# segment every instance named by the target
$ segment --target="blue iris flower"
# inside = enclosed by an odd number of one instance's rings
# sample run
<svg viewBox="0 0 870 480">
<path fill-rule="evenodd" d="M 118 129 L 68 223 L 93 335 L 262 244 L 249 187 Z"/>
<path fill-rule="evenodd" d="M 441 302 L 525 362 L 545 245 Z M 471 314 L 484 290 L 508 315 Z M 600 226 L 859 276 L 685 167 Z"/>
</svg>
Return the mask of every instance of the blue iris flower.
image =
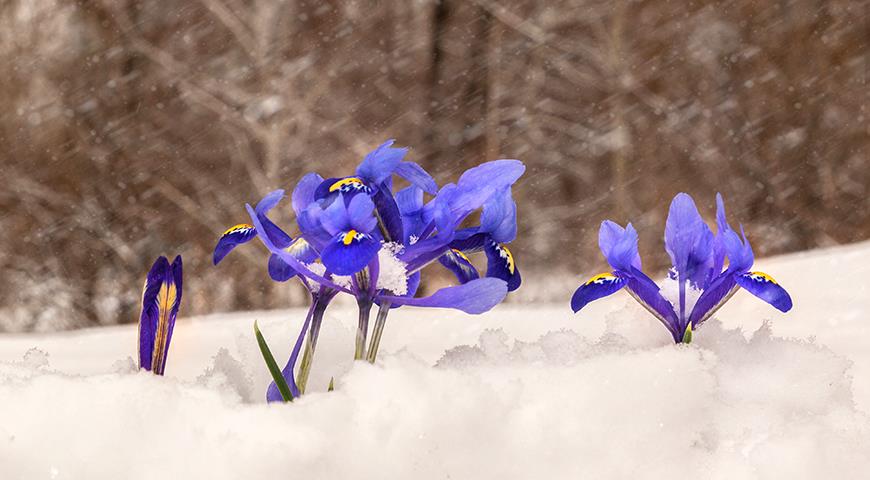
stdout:
<svg viewBox="0 0 870 480">
<path fill-rule="evenodd" d="M 439 190 L 431 176 L 416 163 L 403 161 L 408 149 L 392 147 L 391 139 L 366 155 L 353 176 L 326 179 L 315 173 L 304 175 L 292 193 L 292 206 L 300 234 L 294 239 L 269 219 L 268 214 L 286 194 L 279 189 L 265 196 L 255 207 L 246 206 L 252 222 L 231 228 L 219 240 L 214 257 L 216 264 L 238 245 L 258 237 L 270 252 L 269 274 L 274 279 L 282 282 L 297 275 L 312 294 L 312 304 L 283 373 L 293 396 L 303 393 L 310 361 L 325 308 L 337 293 L 351 294 L 358 301 L 359 317 L 355 358 L 374 362 L 389 309 L 406 305 L 457 309 L 472 314 L 484 313 L 502 301 L 508 291 L 519 287 L 519 274 L 512 255 L 505 245 L 516 237 L 516 207 L 509 189 L 524 171 L 522 163 L 513 159 L 489 162 L 464 173 L 456 184 L 449 184 Z M 437 259 L 453 270 L 446 257 L 468 253 L 484 249 L 488 257 L 487 278 L 479 278 L 479 274 L 460 276 L 460 285 L 443 288 L 428 297 L 416 298 L 421 268 Z M 380 306 L 368 349 L 366 344 L 370 311 L 374 305 Z M 482 210 L 480 226 L 459 229 L 460 225 L 476 210 Z M 394 174 L 404 178 L 411 185 L 394 196 L 392 190 Z M 298 378 L 293 373 L 307 330 L 308 336 Z M 266 394 L 269 401 L 281 401 L 281 395 L 273 381 Z M 435 195 L 428 203 L 424 203 L 424 194 Z"/>
<path fill-rule="evenodd" d="M 714 314 L 741 287 L 785 313 L 792 308 L 792 301 L 788 293 L 770 276 L 762 272 L 750 271 L 754 261 L 754 254 L 742 228 L 740 236 L 731 228 L 726 219 L 723 198 L 717 193 L 717 231 L 715 235 L 702 219 L 692 198 L 683 192 L 672 200 L 665 228 L 665 246 L 673 266 L 668 278 L 676 283 L 676 291 L 666 300 L 662 289 L 643 272 L 637 245 L 638 235 L 630 223 L 624 228 L 609 220 L 602 223 L 599 233 L 599 247 L 613 270 L 593 277 L 578 288 L 571 299 L 572 309 L 577 312 L 590 302 L 624 289 L 657 318 L 670 332 L 675 342 L 689 342 L 695 329 Z"/>
<path fill-rule="evenodd" d="M 325 257 L 321 256 L 323 268 L 314 267 L 318 263 L 306 264 L 296 256 L 277 245 L 268 235 L 258 236 L 267 248 L 302 276 L 310 281 L 334 290 L 359 297 L 368 294 L 372 299 L 389 300 L 394 304 L 454 308 L 469 313 L 482 313 L 489 310 L 503 299 L 506 289 L 504 282 L 496 279 L 483 279 L 478 283 L 443 288 L 431 296 L 423 298 L 414 298 L 407 293 L 400 296 L 376 287 L 379 267 L 378 256 L 374 254 L 369 262 L 370 271 L 365 274 L 350 278 L 350 282 L 335 278 L 343 275 L 330 269 Z M 322 244 L 324 253 L 331 248 L 345 248 L 352 249 L 353 245 L 345 245 L 340 227 L 336 230 L 337 223 L 330 226 L 338 232 L 332 239 Z M 248 204 L 247 208 L 255 228 L 260 229 L 261 222 L 268 210 L 259 212 Z M 336 264 L 341 267 L 346 266 L 345 257 L 352 257 L 352 254 L 341 254 Z M 360 255 L 367 259 L 370 254 L 370 249 L 357 249 Z M 334 218 L 320 220 L 328 225 Z M 279 190 L 268 196 L 273 197 L 283 192 Z M 336 214 L 336 218 L 343 219 L 344 213 Z M 365 282 L 357 282 L 361 278 L 365 278 Z M 474 292 L 479 287 L 482 291 Z"/>
<path fill-rule="evenodd" d="M 495 160 L 465 171 L 456 184 L 444 185 L 434 199 L 424 205 L 422 199 L 422 192 L 412 186 L 398 193 L 397 200 L 402 218 L 408 232 L 407 245 L 401 257 L 409 266 L 409 271 L 416 272 L 436 260 L 453 272 L 461 283 L 479 278 L 479 273 L 469 260 L 468 255 L 483 250 L 487 257 L 487 268 L 486 277 L 504 279 L 510 292 L 520 287 L 521 279 L 514 255 L 506 245 L 517 236 L 516 206 L 511 193 L 511 187 L 525 171 L 524 165 L 516 160 Z M 480 225 L 462 229 L 458 228 L 472 213 L 481 209 Z"/>
<path fill-rule="evenodd" d="M 353 295 L 357 300 L 360 312 L 360 323 L 355 359 L 364 358 L 369 314 L 373 304 L 381 305 L 384 317 L 391 306 L 409 305 L 425 307 L 451 308 L 474 314 L 486 312 L 503 300 L 507 293 L 507 287 L 504 281 L 492 278 L 479 279 L 462 285 L 442 288 L 430 296 L 421 298 L 414 297 L 420 276 L 409 275 L 403 263 L 396 257 L 393 266 L 398 265 L 402 272 L 393 271 L 388 282 L 391 287 L 385 288 L 381 283 L 381 260 L 377 254 L 381 247 L 380 242 L 373 248 L 365 246 L 359 247 L 346 243 L 343 236 L 350 232 L 341 229 L 356 225 L 362 228 L 363 222 L 370 222 L 353 217 L 356 207 L 349 207 L 340 213 L 322 213 L 318 220 L 324 230 L 338 232 L 329 240 L 322 236 L 313 243 L 323 245 L 321 263 L 305 264 L 292 254 L 274 243 L 268 234 L 259 237 L 265 246 L 296 272 L 321 288 Z M 329 254 L 335 261 L 332 265 L 341 268 L 349 267 L 341 272 L 354 270 L 347 265 L 356 265 L 368 262 L 367 266 L 349 276 L 333 271 L 327 261 Z M 268 210 L 260 212 L 248 205 L 248 210 L 255 228 L 261 229 L 261 219 Z M 337 203 L 341 206 L 345 200 L 339 199 Z"/>
<path fill-rule="evenodd" d="M 409 149 L 392 147 L 394 140 L 390 139 L 365 156 L 353 176 L 322 179 L 313 191 L 313 199 L 321 203 L 331 203 L 338 195 L 343 195 L 348 202 L 351 197 L 361 193 L 370 196 L 376 208 L 381 236 L 384 241 L 398 241 L 404 236 L 398 208 L 392 192 L 393 175 L 398 175 L 427 193 L 434 195 L 437 191 L 437 186 L 433 178 L 418 164 L 403 160 Z"/>
<path fill-rule="evenodd" d="M 319 262 L 306 261 L 283 246 L 289 242 L 283 236 L 266 234 L 259 237 L 276 258 L 290 270 L 322 288 L 355 296 L 360 310 L 355 358 L 374 362 L 387 313 L 390 309 L 405 305 L 451 308 L 474 314 L 486 312 L 504 299 L 509 287 L 508 281 L 495 275 L 463 281 L 461 285 L 444 288 L 427 297 L 415 297 L 420 281 L 420 268 L 449 251 L 458 225 L 475 210 L 485 205 L 486 228 L 476 233 L 507 242 L 515 236 L 516 209 L 508 190 L 522 172 L 522 163 L 515 161 L 504 161 L 465 172 L 458 184 L 446 187 L 439 192 L 433 178 L 416 164 L 402 160 L 408 149 L 390 147 L 393 141 L 388 141 L 366 156 L 352 177 L 324 179 L 315 173 L 308 174 L 299 181 L 292 195 L 292 203 L 302 239 Z M 255 208 L 248 207 L 255 231 L 272 231 L 267 213 L 283 196 L 283 190 L 268 194 Z M 413 215 L 404 215 L 392 187 L 394 174 L 405 178 L 411 185 L 397 196 L 405 203 L 409 191 L 419 202 L 419 222 L 427 221 L 422 226 L 412 221 Z M 366 349 L 369 316 L 373 304 L 380 307 L 370 343 Z M 481 245 L 498 255 L 510 256 L 510 252 L 499 254 L 500 245 L 492 241 L 490 246 L 481 241 Z M 439 194 L 424 207 L 423 200 L 424 193 Z M 419 262 L 411 269 L 406 258 L 412 256 Z M 472 233 L 462 231 L 461 238 L 467 239 Z M 420 263 L 421 255 L 429 260 Z"/>
</svg>

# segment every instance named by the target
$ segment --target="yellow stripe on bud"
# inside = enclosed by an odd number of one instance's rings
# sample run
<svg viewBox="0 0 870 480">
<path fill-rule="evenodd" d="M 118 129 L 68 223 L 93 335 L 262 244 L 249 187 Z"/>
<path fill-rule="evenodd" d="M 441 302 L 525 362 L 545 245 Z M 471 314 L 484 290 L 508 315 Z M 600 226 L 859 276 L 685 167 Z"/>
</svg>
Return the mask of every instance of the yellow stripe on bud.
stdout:
<svg viewBox="0 0 870 480">
<path fill-rule="evenodd" d="M 342 240 L 342 243 L 346 246 L 348 246 L 353 242 L 357 235 L 357 231 L 352 229 L 345 234 Z"/>
<path fill-rule="evenodd" d="M 175 303 L 177 295 L 177 289 L 175 283 L 163 282 L 158 292 L 156 300 L 158 308 L 158 319 L 152 354 L 152 371 L 160 371 L 165 357 L 169 325 L 169 319 L 170 311 Z"/>
<path fill-rule="evenodd" d="M 337 181 L 329 187 L 329 192 L 333 192 L 338 190 L 344 186 L 349 185 L 360 185 L 360 186 L 364 184 L 362 180 L 356 177 L 349 177 Z"/>
</svg>

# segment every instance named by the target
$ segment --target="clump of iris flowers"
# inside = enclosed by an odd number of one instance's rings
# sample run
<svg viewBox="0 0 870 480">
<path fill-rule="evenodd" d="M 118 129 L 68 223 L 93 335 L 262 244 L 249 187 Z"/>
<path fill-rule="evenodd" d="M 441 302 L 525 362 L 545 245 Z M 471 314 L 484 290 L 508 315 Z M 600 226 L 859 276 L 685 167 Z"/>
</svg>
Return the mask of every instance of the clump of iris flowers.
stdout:
<svg viewBox="0 0 870 480">
<path fill-rule="evenodd" d="M 283 189 L 270 192 L 254 207 L 246 206 L 252 222 L 227 229 L 215 248 L 215 265 L 236 246 L 258 237 L 270 252 L 268 270 L 272 280 L 285 281 L 297 276 L 312 295 L 312 306 L 282 374 L 293 397 L 304 392 L 324 313 L 330 300 L 340 293 L 354 296 L 358 307 L 358 325 L 353 358 L 375 362 L 389 310 L 403 306 L 454 308 L 470 314 L 484 313 L 502 301 L 508 292 L 520 287 L 521 279 L 516 260 L 506 244 L 516 237 L 516 208 L 510 189 L 526 169 L 518 160 L 499 160 L 488 162 L 464 172 L 457 181 L 439 188 L 431 176 L 419 165 L 404 160 L 408 149 L 392 147 L 392 139 L 367 154 L 352 176 L 324 178 L 314 172 L 304 176 L 295 187 L 291 200 L 299 233 L 295 240 L 266 216 L 285 196 Z M 442 288 L 428 297 L 416 297 L 423 267 L 438 261 L 456 275 L 459 285 Z M 487 268 L 482 277 L 468 257 L 479 251 L 486 252 Z M 286 399 L 274 382 L 266 393 L 269 401 Z M 393 182 L 397 175 L 410 185 L 394 193 Z M 305 348 L 298 376 L 294 375 L 296 359 L 303 344 Z M 479 225 L 463 226 L 475 212 L 481 212 Z M 379 307 L 373 328 L 369 326 L 372 307 Z"/>
<path fill-rule="evenodd" d="M 182 298 L 182 257 L 177 255 L 171 266 L 166 257 L 160 256 L 154 263 L 147 276 L 143 290 L 142 303 L 138 333 L 138 346 L 139 368 L 150 371 L 158 375 L 164 374 L 168 350 Z"/>
<path fill-rule="evenodd" d="M 741 288 L 763 300 L 784 313 L 792 309 L 792 301 L 787 291 L 766 273 L 751 270 L 754 260 L 753 252 L 741 225 L 739 236 L 727 223 L 723 198 L 717 193 L 717 234 L 704 223 L 692 198 L 681 192 L 672 201 L 666 223 L 664 241 L 673 266 L 669 273 L 665 287 L 661 288 L 643 272 L 638 247 L 638 234 L 630 223 L 624 228 L 609 220 L 603 222 L 599 232 L 599 247 L 614 271 L 594 276 L 576 290 L 571 300 L 572 309 L 577 312 L 590 302 L 624 289 L 664 325 L 676 343 L 689 343 L 696 328 L 709 318 Z"/>
</svg>

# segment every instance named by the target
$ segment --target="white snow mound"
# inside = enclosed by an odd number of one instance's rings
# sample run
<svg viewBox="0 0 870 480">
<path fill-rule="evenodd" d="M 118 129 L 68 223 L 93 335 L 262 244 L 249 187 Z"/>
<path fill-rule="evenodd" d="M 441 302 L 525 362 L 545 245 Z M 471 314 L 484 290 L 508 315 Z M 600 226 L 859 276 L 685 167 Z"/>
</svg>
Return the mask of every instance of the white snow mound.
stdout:
<svg viewBox="0 0 870 480">
<path fill-rule="evenodd" d="M 378 364 L 352 363 L 355 311 L 338 305 L 327 312 L 311 380 L 313 392 L 291 404 L 265 405 L 263 398 L 269 379 L 250 329 L 256 318 L 281 363 L 304 315 L 302 311 L 262 312 L 178 320 L 164 378 L 137 371 L 131 357 L 135 352 L 135 329 L 130 326 L 60 334 L 0 336 L 0 478 L 112 479 L 193 478 L 419 479 L 636 478 L 772 479 L 865 478 L 870 464 L 870 432 L 867 342 L 869 338 L 867 285 L 870 244 L 863 245 L 761 262 L 795 297 L 795 309 L 785 316 L 743 291 L 695 334 L 692 345 L 672 345 L 665 330 L 627 295 L 617 294 L 574 316 L 565 305 L 502 306 L 479 318 L 443 310 L 399 309 L 389 318 Z M 335 375 L 336 391 L 324 392 L 330 377 Z"/>
</svg>

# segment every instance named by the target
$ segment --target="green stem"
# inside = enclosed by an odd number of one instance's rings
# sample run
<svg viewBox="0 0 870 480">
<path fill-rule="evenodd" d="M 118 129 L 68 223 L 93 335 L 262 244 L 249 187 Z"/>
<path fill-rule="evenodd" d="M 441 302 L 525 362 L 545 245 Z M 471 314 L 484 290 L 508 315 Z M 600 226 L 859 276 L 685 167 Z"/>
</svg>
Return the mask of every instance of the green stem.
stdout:
<svg viewBox="0 0 870 480">
<path fill-rule="evenodd" d="M 314 310 L 311 327 L 308 333 L 298 375 L 297 384 L 300 394 L 305 393 L 307 382 L 308 381 L 322 321 L 327 304 L 315 300 Z"/>
<path fill-rule="evenodd" d="M 358 329 L 356 337 L 356 345 L 354 359 L 357 360 L 362 360 L 365 355 L 367 332 L 368 334 L 368 325 L 372 304 L 371 300 L 365 299 L 358 299 L 359 315 Z"/>
<path fill-rule="evenodd" d="M 379 308 L 367 354 L 367 361 L 373 364 L 376 359 L 387 316 L 390 310 L 391 304 L 390 302 L 382 302 Z"/>
</svg>

